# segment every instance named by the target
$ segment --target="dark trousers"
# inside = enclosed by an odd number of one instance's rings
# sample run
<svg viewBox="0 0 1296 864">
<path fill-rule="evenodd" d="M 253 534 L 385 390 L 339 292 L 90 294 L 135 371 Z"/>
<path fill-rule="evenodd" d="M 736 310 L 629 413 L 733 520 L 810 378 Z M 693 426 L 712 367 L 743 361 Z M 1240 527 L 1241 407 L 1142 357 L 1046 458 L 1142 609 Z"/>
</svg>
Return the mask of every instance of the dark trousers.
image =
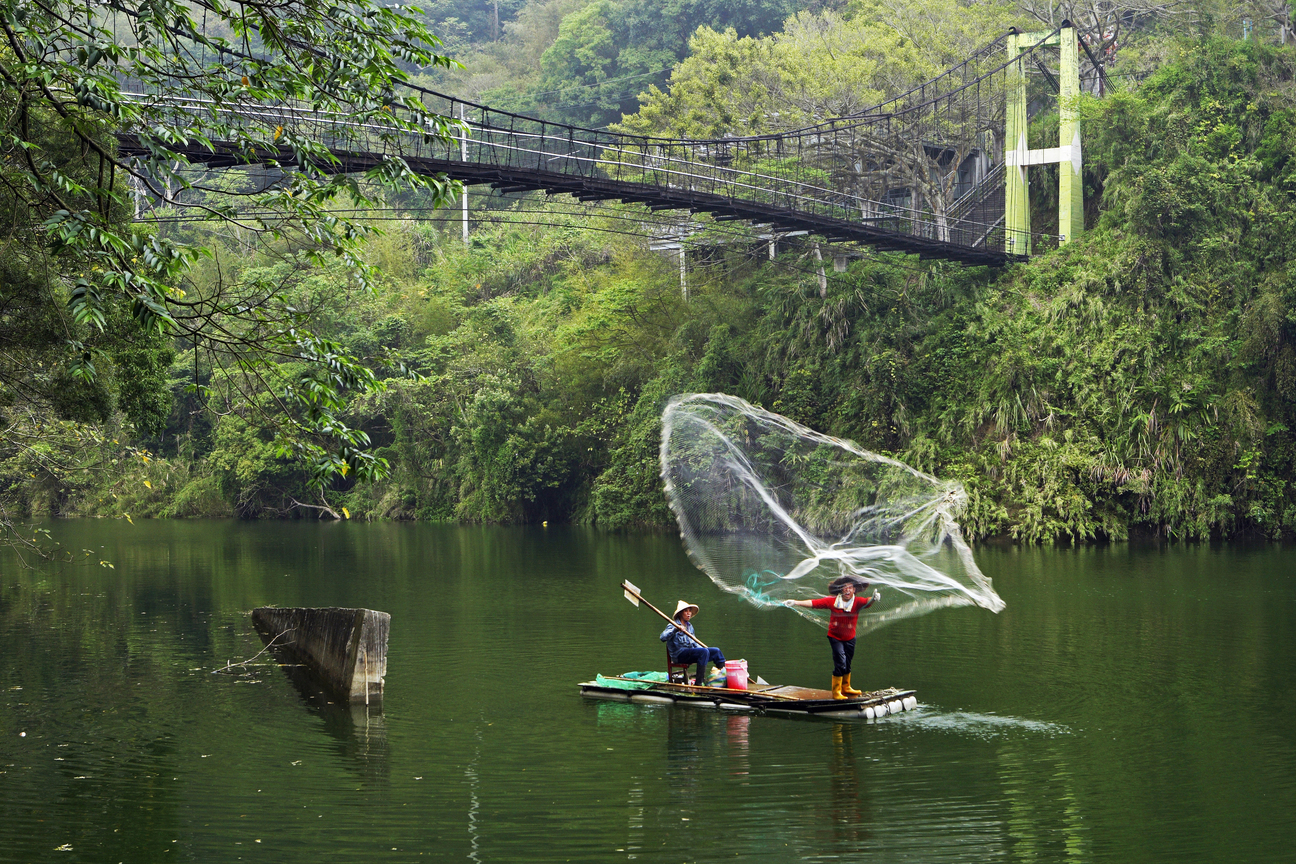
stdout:
<svg viewBox="0 0 1296 864">
<path fill-rule="evenodd" d="M 856 643 L 855 637 L 848 640 L 840 640 L 828 637 L 833 656 L 833 676 L 844 676 L 850 674 Z"/>
<path fill-rule="evenodd" d="M 706 676 L 708 662 L 713 663 L 717 666 L 723 668 L 726 661 L 720 649 L 714 647 L 710 648 L 693 647 L 679 650 L 676 654 L 673 662 L 681 664 L 698 664 L 697 675 L 695 679 L 696 684 L 700 686 L 704 685 Z"/>
</svg>

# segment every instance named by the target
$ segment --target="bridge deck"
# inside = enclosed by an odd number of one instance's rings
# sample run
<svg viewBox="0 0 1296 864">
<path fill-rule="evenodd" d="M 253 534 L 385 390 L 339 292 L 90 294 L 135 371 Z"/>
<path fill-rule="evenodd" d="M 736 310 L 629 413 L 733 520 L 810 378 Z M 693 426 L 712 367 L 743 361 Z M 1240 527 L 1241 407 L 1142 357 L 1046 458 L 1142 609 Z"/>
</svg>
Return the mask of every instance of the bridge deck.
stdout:
<svg viewBox="0 0 1296 864">
<path fill-rule="evenodd" d="M 415 172 L 429 176 L 443 174 L 469 185 L 486 184 L 512 191 L 544 191 L 550 194 L 570 194 L 581 200 L 617 200 L 628 203 L 640 203 L 655 209 L 675 209 L 709 213 L 721 218 L 768 224 L 785 231 L 806 231 L 831 241 L 863 243 L 880 250 L 910 253 L 925 258 L 939 258 L 974 265 L 1000 266 L 1025 258 L 992 248 L 963 246 L 862 221 L 858 222 L 814 213 L 793 211 L 778 205 L 678 187 L 637 183 L 599 176 L 581 176 L 563 172 L 423 156 L 405 156 L 405 160 Z M 215 141 L 212 148 L 197 143 L 173 148 L 195 164 L 205 164 L 212 168 L 247 165 L 245 158 L 230 144 Z M 331 173 L 363 172 L 382 163 L 384 154 L 335 150 L 336 163 L 318 163 L 319 170 Z M 147 151 L 134 135 L 119 135 L 119 149 L 123 156 L 147 155 Z M 295 161 L 291 150 L 283 148 L 266 152 L 263 158 L 290 165 Z"/>
</svg>

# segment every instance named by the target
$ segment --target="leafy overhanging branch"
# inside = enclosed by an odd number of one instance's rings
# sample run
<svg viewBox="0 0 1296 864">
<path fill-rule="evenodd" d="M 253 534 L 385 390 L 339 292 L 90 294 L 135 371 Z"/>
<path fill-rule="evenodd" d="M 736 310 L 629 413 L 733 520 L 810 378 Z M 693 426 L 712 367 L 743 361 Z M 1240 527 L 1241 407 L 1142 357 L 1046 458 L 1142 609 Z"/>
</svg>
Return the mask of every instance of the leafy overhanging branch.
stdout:
<svg viewBox="0 0 1296 864">
<path fill-rule="evenodd" d="M 333 476 L 374 476 L 386 466 L 367 452 L 368 437 L 338 420 L 348 393 L 381 389 L 382 383 L 360 359 L 310 334 L 307 320 L 274 288 L 236 279 L 201 285 L 191 277 L 195 262 L 214 254 L 211 245 L 180 233 L 142 230 L 130 223 L 141 205 L 203 215 L 277 242 L 295 242 L 309 261 L 339 260 L 361 290 L 371 289 L 378 275 L 363 257 L 363 242 L 377 230 L 358 217 L 333 213 L 340 202 L 361 209 L 381 199 L 386 189 L 420 188 L 438 206 L 454 199 L 457 185 L 443 177 L 421 177 L 396 155 L 383 158 L 361 176 L 337 173 L 336 141 L 326 142 L 284 127 L 262 105 L 345 116 L 355 131 L 379 143 L 410 132 L 444 138 L 456 127 L 395 88 L 414 69 L 453 64 L 436 51 L 439 41 L 406 8 L 363 1 L 344 5 L 298 0 L 280 3 L 156 0 L 91 4 L 4 1 L 0 6 L 0 158 L 6 185 L 39 222 L 37 241 L 57 267 L 69 318 L 65 359 L 70 373 L 89 383 L 100 373 L 86 335 L 103 331 L 115 304 L 125 304 L 141 329 L 177 338 L 251 378 L 278 378 L 271 367 L 290 359 L 305 369 L 284 384 L 276 442 L 281 454 L 304 459 L 320 489 Z M 235 155 L 244 183 L 215 183 L 216 173 L 185 158 L 193 144 Z M 95 169 L 73 173 L 47 145 L 51 133 L 71 140 Z M 131 136 L 140 146 L 127 158 L 118 151 L 113 135 Z"/>
</svg>

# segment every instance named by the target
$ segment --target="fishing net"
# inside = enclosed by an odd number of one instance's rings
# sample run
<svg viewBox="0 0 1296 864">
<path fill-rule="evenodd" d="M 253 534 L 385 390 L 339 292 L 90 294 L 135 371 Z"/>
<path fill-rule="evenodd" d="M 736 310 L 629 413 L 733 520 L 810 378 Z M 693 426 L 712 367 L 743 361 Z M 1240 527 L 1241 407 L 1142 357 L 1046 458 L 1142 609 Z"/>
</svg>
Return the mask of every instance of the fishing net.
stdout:
<svg viewBox="0 0 1296 864">
<path fill-rule="evenodd" d="M 997 612 L 1005 605 L 975 563 L 956 520 L 966 506 L 966 494 L 959 483 L 945 482 L 841 439 L 819 434 L 786 418 L 724 394 L 693 394 L 672 398 L 663 415 L 661 451 L 662 477 L 689 556 L 719 586 L 759 606 L 780 606 L 784 600 L 827 596 L 830 581 L 848 575 L 871 583 L 861 596 L 880 588 L 882 599 L 858 619 L 858 633 L 940 608 L 975 605 Z M 796 612 L 827 627 L 827 610 L 794 607 Z"/>
</svg>

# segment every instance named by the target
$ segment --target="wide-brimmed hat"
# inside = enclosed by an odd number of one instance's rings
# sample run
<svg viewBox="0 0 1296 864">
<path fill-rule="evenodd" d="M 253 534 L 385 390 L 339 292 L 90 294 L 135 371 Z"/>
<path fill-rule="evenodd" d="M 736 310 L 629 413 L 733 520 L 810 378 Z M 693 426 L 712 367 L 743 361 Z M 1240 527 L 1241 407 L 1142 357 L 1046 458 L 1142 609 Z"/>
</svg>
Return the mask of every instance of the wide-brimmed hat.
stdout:
<svg viewBox="0 0 1296 864">
<path fill-rule="evenodd" d="M 834 579 L 829 586 L 829 594 L 836 595 L 840 594 L 844 586 L 848 584 L 853 584 L 856 588 L 857 592 L 868 588 L 870 583 L 865 580 L 861 577 L 853 574 L 847 574 Z"/>
<path fill-rule="evenodd" d="M 679 600 L 675 611 L 673 617 L 677 619 L 683 611 L 687 609 L 692 609 L 696 615 L 700 608 L 695 604 L 690 604 L 683 600 Z"/>
</svg>

